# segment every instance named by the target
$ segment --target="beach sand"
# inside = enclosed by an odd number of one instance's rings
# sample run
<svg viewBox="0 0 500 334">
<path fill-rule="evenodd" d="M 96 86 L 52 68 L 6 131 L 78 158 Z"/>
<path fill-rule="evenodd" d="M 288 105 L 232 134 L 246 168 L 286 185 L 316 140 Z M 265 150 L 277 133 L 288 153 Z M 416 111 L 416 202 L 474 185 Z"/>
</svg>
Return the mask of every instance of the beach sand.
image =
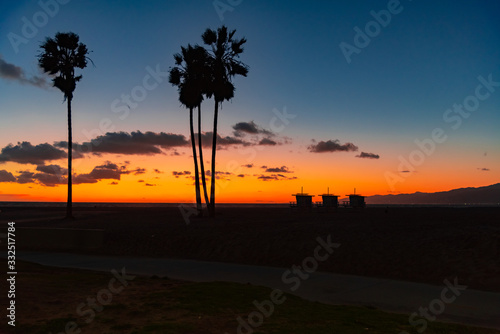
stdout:
<svg viewBox="0 0 500 334">
<path fill-rule="evenodd" d="M 56 227 L 94 229 L 104 229 L 104 245 L 100 249 L 77 252 L 123 256 L 177 258 L 271 266 L 288 268 L 302 263 L 303 259 L 312 255 L 317 244 L 317 237 L 325 238 L 330 234 L 333 241 L 342 244 L 327 261 L 320 264 L 319 271 L 410 281 L 442 285 L 444 280 L 458 278 L 459 282 L 474 289 L 500 292 L 500 208 L 388 208 L 369 208 L 357 211 L 340 209 L 336 212 L 325 212 L 314 210 L 310 212 L 293 211 L 285 207 L 247 206 L 220 207 L 216 219 L 190 217 L 189 224 L 185 221 L 178 207 L 160 208 L 107 208 L 103 207 L 75 208 L 76 221 L 61 220 L 65 213 L 64 208 L 29 208 L 1 207 L 0 224 L 6 226 L 7 221 L 15 221 L 17 227 Z"/>
</svg>

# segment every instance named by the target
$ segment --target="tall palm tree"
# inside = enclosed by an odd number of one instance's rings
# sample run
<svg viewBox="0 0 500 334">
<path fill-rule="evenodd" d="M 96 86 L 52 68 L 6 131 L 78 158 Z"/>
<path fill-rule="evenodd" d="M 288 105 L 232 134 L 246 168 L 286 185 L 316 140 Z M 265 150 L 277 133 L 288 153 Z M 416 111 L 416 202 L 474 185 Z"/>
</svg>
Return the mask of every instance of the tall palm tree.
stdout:
<svg viewBox="0 0 500 334">
<path fill-rule="evenodd" d="M 243 51 L 242 45 L 246 43 L 246 38 L 238 39 L 233 38 L 237 30 L 228 31 L 227 26 L 222 26 L 216 30 L 207 29 L 202 36 L 203 41 L 209 48 L 210 64 L 210 82 L 208 89 L 205 93 L 209 98 L 213 96 L 215 101 L 214 114 L 212 146 L 211 177 L 211 181 L 209 213 L 211 217 L 215 217 L 215 183 L 216 173 L 215 169 L 217 142 L 217 129 L 219 105 L 225 100 L 229 100 L 234 97 L 235 87 L 231 80 L 237 75 L 247 76 L 248 70 L 248 66 L 237 59 Z"/>
<path fill-rule="evenodd" d="M 206 180 L 204 164 L 203 155 L 201 125 L 201 102 L 198 106 L 198 135 L 199 153 L 200 159 L 201 175 L 204 194 L 206 206 L 209 207 L 210 203 L 207 191 Z"/>
<path fill-rule="evenodd" d="M 85 44 L 79 42 L 79 36 L 73 32 L 63 33 L 57 32 L 54 39 L 48 38 L 40 47 L 42 52 L 38 56 L 39 65 L 45 72 L 54 77 L 53 80 L 53 86 L 59 89 L 64 94 L 64 98 L 67 102 L 68 124 L 68 181 L 67 210 L 66 214 L 67 218 L 73 218 L 72 211 L 72 133 L 71 110 L 71 104 L 73 97 L 73 93 L 76 87 L 76 83 L 81 80 L 82 75 L 75 76 L 75 68 L 84 69 L 87 65 L 88 56 L 89 52 Z"/>
<path fill-rule="evenodd" d="M 206 50 L 202 47 L 188 45 L 187 48 L 181 46 L 181 53 L 174 54 L 175 64 L 176 66 L 170 69 L 169 76 L 169 82 L 174 86 L 178 87 L 179 95 L 179 101 L 190 110 L 190 130 L 194 164 L 195 170 L 195 183 L 197 208 L 199 215 L 202 215 L 202 207 L 198 163 L 195 140 L 193 114 L 193 109 L 198 107 L 198 129 L 199 133 L 201 165 L 202 173 L 204 173 L 203 157 L 202 156 L 200 132 L 201 126 L 201 103 L 203 99 L 204 84 L 207 59 Z M 208 206 L 208 197 L 205 189 L 205 197 Z"/>
</svg>

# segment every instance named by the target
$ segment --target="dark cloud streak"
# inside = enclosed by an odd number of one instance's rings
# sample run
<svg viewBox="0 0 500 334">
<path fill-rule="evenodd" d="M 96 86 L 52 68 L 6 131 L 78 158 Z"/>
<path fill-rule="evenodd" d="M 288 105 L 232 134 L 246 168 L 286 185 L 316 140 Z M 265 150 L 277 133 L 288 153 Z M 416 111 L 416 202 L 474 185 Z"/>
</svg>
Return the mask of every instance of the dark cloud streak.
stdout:
<svg viewBox="0 0 500 334">
<path fill-rule="evenodd" d="M 356 155 L 357 158 L 361 158 L 374 159 L 379 159 L 380 157 L 379 155 L 372 153 L 361 152 L 359 155 Z"/>
<path fill-rule="evenodd" d="M 350 152 L 350 151 L 354 152 L 358 150 L 358 147 L 352 143 L 349 142 L 341 145 L 339 140 L 329 140 L 327 141 L 321 141 L 316 144 L 311 145 L 308 147 L 309 151 L 314 153 L 337 152 Z"/>
<path fill-rule="evenodd" d="M 22 84 L 26 84 L 41 88 L 50 87 L 46 78 L 41 76 L 34 76 L 30 78 L 27 77 L 23 69 L 20 67 L 10 63 L 7 63 L 3 58 L 0 53 L 0 78 L 21 83 Z"/>
<path fill-rule="evenodd" d="M 22 164 L 29 164 L 44 165 L 46 161 L 56 160 L 68 157 L 67 156 L 66 152 L 55 147 L 47 143 L 41 144 L 34 146 L 29 142 L 23 142 L 16 145 L 9 144 L 0 151 L 0 163 L 7 162 L 14 162 Z"/>
</svg>

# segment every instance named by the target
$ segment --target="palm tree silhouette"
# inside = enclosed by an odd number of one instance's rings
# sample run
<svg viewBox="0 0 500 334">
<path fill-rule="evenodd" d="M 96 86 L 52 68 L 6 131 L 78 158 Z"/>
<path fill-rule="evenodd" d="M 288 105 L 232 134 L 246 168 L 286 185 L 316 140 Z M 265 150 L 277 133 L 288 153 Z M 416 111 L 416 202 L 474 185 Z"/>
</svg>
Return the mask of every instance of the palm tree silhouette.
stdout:
<svg viewBox="0 0 500 334">
<path fill-rule="evenodd" d="M 89 52 L 85 44 L 79 42 L 79 36 L 73 32 L 63 33 L 57 32 L 54 39 L 46 37 L 46 41 L 40 45 L 42 52 L 38 55 L 39 65 L 45 72 L 54 77 L 53 80 L 53 86 L 59 89 L 64 94 L 64 98 L 67 102 L 68 124 L 68 184 L 67 207 L 66 217 L 72 220 L 72 139 L 71 108 L 71 104 L 73 97 L 73 93 L 76 87 L 76 83 L 81 80 L 82 75 L 75 76 L 75 68 L 84 69 L 87 65 L 87 60 L 93 61 L 87 57 Z"/>
<path fill-rule="evenodd" d="M 200 190 L 200 185 L 198 163 L 195 140 L 193 114 L 193 109 L 198 107 L 198 134 L 200 157 L 200 163 L 204 186 L 205 199 L 208 206 L 208 197 L 205 184 L 204 175 L 204 165 L 202 152 L 201 131 L 201 104 L 206 85 L 207 61 L 208 57 L 205 49 L 197 45 L 193 47 L 189 43 L 187 48 L 181 46 L 181 53 L 174 54 L 175 64 L 176 66 L 170 69 L 169 76 L 169 82 L 174 86 L 178 87 L 179 95 L 179 101 L 190 110 L 190 130 L 194 164 L 195 170 L 195 179 L 196 199 L 198 214 L 202 216 L 202 206 Z"/>
<path fill-rule="evenodd" d="M 215 183 L 216 173 L 215 169 L 217 142 L 217 129 L 219 105 L 225 100 L 229 100 L 234 97 L 235 87 L 232 82 L 233 76 L 238 75 L 247 76 L 248 70 L 248 66 L 237 59 L 243 51 L 242 45 L 246 43 L 246 38 L 238 39 L 233 38 L 236 30 L 229 31 L 225 25 L 216 30 L 207 29 L 202 36 L 203 42 L 211 48 L 208 52 L 210 59 L 210 82 L 205 93 L 209 99 L 213 95 L 215 101 L 214 114 L 212 146 L 211 177 L 211 181 L 209 213 L 211 217 L 215 217 Z"/>
</svg>

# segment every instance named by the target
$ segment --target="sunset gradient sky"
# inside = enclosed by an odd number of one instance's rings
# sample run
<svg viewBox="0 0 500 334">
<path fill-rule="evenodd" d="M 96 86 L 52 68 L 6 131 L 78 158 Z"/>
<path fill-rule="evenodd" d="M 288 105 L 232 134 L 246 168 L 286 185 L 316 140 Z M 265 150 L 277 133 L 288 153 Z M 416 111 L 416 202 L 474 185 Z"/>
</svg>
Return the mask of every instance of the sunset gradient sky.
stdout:
<svg viewBox="0 0 500 334">
<path fill-rule="evenodd" d="M 73 139 L 76 144 L 93 143 L 90 150 L 74 160 L 75 185 L 73 191 L 74 202 L 194 202 L 193 167 L 189 141 L 189 113 L 179 104 L 177 91 L 163 74 L 174 64 L 173 54 L 189 43 L 200 44 L 203 30 L 226 25 L 248 39 L 241 60 L 250 66 L 248 78 L 236 78 L 236 98 L 223 104 L 219 120 L 219 134 L 223 139 L 217 155 L 217 201 L 228 203 L 284 203 L 295 199 L 290 195 L 301 190 L 317 195 L 327 191 L 344 196 L 355 189 L 364 195 L 443 191 L 456 188 L 484 186 L 500 182 L 500 3 L 496 1 L 379 1 L 208 1 L 137 1 L 43 0 L 39 1 L 2 1 L 0 5 L 0 196 L 0 201 L 66 201 L 66 190 L 64 175 L 67 133 L 66 105 L 61 92 L 51 87 L 50 80 L 38 70 L 36 56 L 43 40 L 59 31 L 77 33 L 90 50 L 93 63 L 83 70 L 73 101 Z M 203 133 L 212 131 L 213 100 L 203 102 Z M 204 150 L 206 170 L 210 168 L 210 146 Z"/>
</svg>

